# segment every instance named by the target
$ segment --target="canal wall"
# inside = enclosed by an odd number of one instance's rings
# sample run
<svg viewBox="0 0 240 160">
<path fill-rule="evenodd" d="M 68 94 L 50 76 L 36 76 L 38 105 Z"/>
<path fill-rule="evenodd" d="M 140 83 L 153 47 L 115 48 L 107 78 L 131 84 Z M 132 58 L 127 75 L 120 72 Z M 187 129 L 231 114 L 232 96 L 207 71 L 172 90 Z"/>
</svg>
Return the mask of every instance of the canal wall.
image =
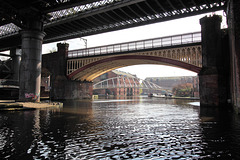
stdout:
<svg viewBox="0 0 240 160">
<path fill-rule="evenodd" d="M 50 75 L 50 95 L 51 99 L 59 100 L 70 99 L 90 99 L 92 98 L 93 86 L 92 82 L 82 81 L 74 81 L 66 78 L 66 65 L 68 49 L 69 45 L 66 43 L 58 43 L 57 45 L 58 49 L 57 52 L 55 52 L 43 55 L 42 66 Z"/>
</svg>

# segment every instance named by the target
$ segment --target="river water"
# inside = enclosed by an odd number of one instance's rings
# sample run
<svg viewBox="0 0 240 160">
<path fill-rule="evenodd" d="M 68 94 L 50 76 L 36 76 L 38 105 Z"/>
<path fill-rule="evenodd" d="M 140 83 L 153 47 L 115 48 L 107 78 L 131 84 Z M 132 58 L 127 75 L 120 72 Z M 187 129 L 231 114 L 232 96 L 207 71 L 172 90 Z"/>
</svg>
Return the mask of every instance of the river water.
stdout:
<svg viewBox="0 0 240 160">
<path fill-rule="evenodd" d="M 87 159 L 133 159 L 137 160 L 144 159 L 225 159 L 240 159 L 240 117 L 227 112 L 220 112 L 215 109 L 201 109 L 197 106 L 188 105 L 190 101 L 142 97 L 137 97 L 126 99 L 105 99 L 90 101 L 70 101 L 64 102 L 64 107 L 58 108 L 39 109 L 32 111 L 10 112 L 0 112 L 0 159 L 19 159 L 23 160 L 40 159 Z"/>
</svg>

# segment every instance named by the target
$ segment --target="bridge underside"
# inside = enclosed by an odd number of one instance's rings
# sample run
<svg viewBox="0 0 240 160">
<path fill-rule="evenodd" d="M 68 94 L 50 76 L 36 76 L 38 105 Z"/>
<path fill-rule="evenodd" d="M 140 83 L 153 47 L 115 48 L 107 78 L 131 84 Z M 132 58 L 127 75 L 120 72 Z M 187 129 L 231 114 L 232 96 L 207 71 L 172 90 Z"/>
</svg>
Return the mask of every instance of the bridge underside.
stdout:
<svg viewBox="0 0 240 160">
<path fill-rule="evenodd" d="M 70 78 L 74 80 L 79 80 L 84 81 L 84 80 L 88 81 L 92 81 L 97 77 L 109 71 L 123 67 L 134 65 L 147 64 L 166 65 L 185 69 L 198 73 L 199 73 L 201 68 L 196 66 L 193 66 L 189 64 L 183 62 L 179 62 L 175 60 L 165 58 L 157 57 L 151 56 L 153 57 L 145 56 L 131 56 L 125 55 L 127 56 L 120 56 L 116 58 L 109 58 L 92 63 L 85 66 L 77 70 L 68 76 Z"/>
<path fill-rule="evenodd" d="M 22 41 L 20 32 L 23 30 L 33 29 L 33 23 L 45 22 L 40 28 L 44 28 L 46 35 L 43 40 L 44 43 L 54 42 L 68 39 L 81 37 L 100 33 L 123 29 L 143 25 L 181 18 L 214 11 L 225 9 L 226 0 L 213 0 L 209 1 L 195 0 L 129 0 L 83 0 L 79 1 L 73 0 L 63 0 L 59 1 L 53 0 L 33 0 L 29 1 L 23 0 L 21 1 L 1 1 L 0 8 L 0 45 L 1 43 L 0 51 L 6 50 L 15 47 L 21 46 L 21 41 Z"/>
<path fill-rule="evenodd" d="M 100 56 L 88 58 L 70 59 L 68 60 L 67 71 L 68 78 L 74 80 L 87 81 L 91 81 L 100 75 L 112 70 L 119 68 L 133 65 L 148 64 L 166 65 L 180 68 L 188 70 L 199 73 L 201 69 L 201 45 L 186 47 L 161 50 L 157 50 L 141 52 L 124 54 L 111 55 L 105 56 Z"/>
</svg>

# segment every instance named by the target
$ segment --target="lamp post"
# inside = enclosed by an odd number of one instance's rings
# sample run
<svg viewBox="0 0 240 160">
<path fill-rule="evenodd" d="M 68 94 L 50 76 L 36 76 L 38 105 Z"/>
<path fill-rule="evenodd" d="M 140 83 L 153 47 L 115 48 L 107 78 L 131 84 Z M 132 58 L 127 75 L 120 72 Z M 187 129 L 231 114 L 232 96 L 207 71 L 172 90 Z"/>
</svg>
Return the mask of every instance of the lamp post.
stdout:
<svg viewBox="0 0 240 160">
<path fill-rule="evenodd" d="M 87 48 L 87 39 L 81 38 L 80 36 L 80 42 L 82 40 L 84 43 L 85 48 Z"/>
</svg>

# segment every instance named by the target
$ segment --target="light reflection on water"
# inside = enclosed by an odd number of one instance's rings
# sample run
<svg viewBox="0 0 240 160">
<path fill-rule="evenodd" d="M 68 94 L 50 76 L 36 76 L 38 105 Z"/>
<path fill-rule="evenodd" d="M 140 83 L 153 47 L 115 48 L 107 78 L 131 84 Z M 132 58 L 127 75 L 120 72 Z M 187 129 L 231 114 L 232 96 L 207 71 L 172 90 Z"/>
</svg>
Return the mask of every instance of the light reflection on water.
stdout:
<svg viewBox="0 0 240 160">
<path fill-rule="evenodd" d="M 174 100 L 147 98 L 136 98 L 130 99 L 108 99 L 91 101 L 66 101 L 63 108 L 55 109 L 44 109 L 32 111 L 16 112 L 0 112 L 0 159 L 239 159 L 240 133 L 239 116 L 233 116 L 229 117 L 227 113 L 221 113 L 213 109 L 210 111 L 204 109 L 200 111 L 199 107 L 188 105 L 189 101 L 181 100 Z"/>
</svg>

